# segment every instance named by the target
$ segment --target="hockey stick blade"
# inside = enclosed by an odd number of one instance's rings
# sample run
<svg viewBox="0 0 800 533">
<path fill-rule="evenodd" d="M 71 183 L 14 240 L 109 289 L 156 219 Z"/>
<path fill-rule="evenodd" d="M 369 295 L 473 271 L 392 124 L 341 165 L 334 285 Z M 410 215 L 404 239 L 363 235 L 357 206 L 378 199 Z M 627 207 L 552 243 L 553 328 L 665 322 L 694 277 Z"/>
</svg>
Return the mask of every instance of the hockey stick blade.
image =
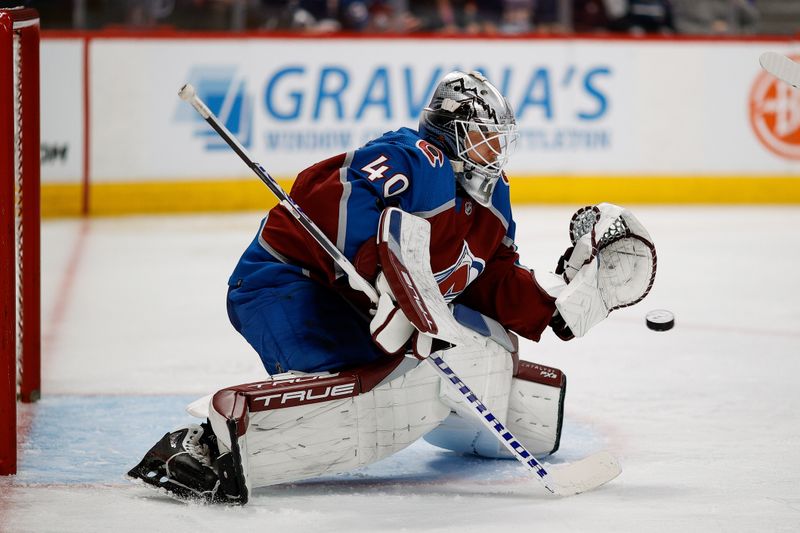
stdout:
<svg viewBox="0 0 800 533">
<path fill-rule="evenodd" d="M 784 55 L 773 52 L 764 52 L 759 58 L 759 62 L 763 69 L 782 81 L 791 85 L 796 88 L 800 89 L 800 64 L 793 61 Z"/>
<path fill-rule="evenodd" d="M 564 465 L 546 465 L 549 478 L 549 484 L 555 494 L 562 496 L 574 495 L 594 489 L 603 485 L 617 477 L 622 471 L 617 459 L 605 450 L 586 457 L 578 461 Z"/>
</svg>

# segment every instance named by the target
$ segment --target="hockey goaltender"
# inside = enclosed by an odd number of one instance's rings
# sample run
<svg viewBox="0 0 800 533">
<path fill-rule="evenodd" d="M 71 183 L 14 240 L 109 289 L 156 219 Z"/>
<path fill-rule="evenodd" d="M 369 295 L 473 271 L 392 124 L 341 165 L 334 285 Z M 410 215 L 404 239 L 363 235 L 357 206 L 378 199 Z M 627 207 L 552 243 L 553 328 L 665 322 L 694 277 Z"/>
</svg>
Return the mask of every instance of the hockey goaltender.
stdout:
<svg viewBox="0 0 800 533">
<path fill-rule="evenodd" d="M 179 497 L 244 505 L 255 488 L 350 470 L 383 459 L 422 438 L 442 448 L 485 457 L 515 457 L 535 472 L 552 493 L 576 493 L 606 481 L 620 472 L 614 465 L 587 462 L 560 486 L 535 458 L 554 453 L 559 447 L 566 379 L 560 370 L 522 361 L 517 356 L 517 335 L 537 342 L 547 328 L 564 340 L 582 336 L 615 309 L 638 302 L 650 291 L 655 275 L 655 250 L 646 228 L 627 210 L 609 203 L 582 208 L 570 220 L 571 244 L 552 273 L 535 272 L 519 264 L 505 167 L 518 137 L 514 113 L 506 98 L 479 72 L 455 72 L 444 75 L 420 118 L 418 131 L 406 128 L 388 132 L 352 152 L 336 155 L 300 172 L 288 196 L 267 214 L 229 279 L 227 307 L 231 324 L 258 353 L 271 379 L 227 388 L 190 404 L 189 412 L 204 421 L 167 433 L 127 475 Z M 183 94 L 222 136 L 229 135 L 197 97 L 186 89 Z M 249 157 L 237 141 L 225 139 L 250 164 Z M 266 183 L 269 176 L 254 162 L 250 166 Z"/>
</svg>

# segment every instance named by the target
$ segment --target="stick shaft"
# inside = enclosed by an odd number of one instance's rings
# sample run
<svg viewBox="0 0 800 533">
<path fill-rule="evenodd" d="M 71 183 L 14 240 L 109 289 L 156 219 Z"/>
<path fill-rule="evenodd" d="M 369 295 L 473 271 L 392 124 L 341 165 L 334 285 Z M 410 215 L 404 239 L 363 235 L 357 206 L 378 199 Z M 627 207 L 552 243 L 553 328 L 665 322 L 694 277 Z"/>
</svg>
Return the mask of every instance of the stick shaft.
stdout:
<svg viewBox="0 0 800 533">
<path fill-rule="evenodd" d="M 259 163 L 255 162 L 248 152 L 235 137 L 196 94 L 191 90 L 186 98 L 182 95 L 233 150 L 261 180 L 277 198 L 282 206 L 287 209 L 304 228 L 333 260 L 336 265 L 345 273 L 351 287 L 364 293 L 374 305 L 378 303 L 378 295 L 373 286 L 359 274 L 353 265 L 308 216 L 301 209 L 294 201 L 266 171 Z"/>
<path fill-rule="evenodd" d="M 556 493 L 554 489 L 550 487 L 546 479 L 549 474 L 537 460 L 482 402 L 456 374 L 440 356 L 432 354 L 428 359 L 442 379 L 449 383 L 453 389 L 458 391 L 476 413 L 482 422 L 514 456 L 522 464 L 530 471 L 534 473 L 546 489 L 552 493 Z"/>
</svg>

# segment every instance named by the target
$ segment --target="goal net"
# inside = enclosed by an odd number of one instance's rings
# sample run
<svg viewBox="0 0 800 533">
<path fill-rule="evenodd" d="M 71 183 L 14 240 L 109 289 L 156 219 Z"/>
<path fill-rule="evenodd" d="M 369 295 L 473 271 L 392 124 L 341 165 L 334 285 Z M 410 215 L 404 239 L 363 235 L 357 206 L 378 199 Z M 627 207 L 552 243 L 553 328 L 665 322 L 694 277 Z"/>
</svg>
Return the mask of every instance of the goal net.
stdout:
<svg viewBox="0 0 800 533">
<path fill-rule="evenodd" d="M 17 466 L 17 401 L 30 402 L 38 400 L 40 388 L 40 232 L 39 183 L 40 173 L 39 104 L 39 19 L 36 10 L 23 8 L 0 9 L 0 475 L 15 474 Z"/>
</svg>

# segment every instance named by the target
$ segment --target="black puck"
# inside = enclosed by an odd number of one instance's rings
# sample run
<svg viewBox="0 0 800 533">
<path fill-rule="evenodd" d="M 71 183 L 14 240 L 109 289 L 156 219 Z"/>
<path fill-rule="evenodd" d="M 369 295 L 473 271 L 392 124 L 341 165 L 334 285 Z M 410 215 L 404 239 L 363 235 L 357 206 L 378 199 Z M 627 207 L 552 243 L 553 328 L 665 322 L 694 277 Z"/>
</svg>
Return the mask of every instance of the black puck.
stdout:
<svg viewBox="0 0 800 533">
<path fill-rule="evenodd" d="M 649 329 L 656 331 L 667 331 L 673 328 L 675 323 L 674 314 L 668 310 L 658 309 L 649 311 L 646 315 L 646 324 Z"/>
</svg>

